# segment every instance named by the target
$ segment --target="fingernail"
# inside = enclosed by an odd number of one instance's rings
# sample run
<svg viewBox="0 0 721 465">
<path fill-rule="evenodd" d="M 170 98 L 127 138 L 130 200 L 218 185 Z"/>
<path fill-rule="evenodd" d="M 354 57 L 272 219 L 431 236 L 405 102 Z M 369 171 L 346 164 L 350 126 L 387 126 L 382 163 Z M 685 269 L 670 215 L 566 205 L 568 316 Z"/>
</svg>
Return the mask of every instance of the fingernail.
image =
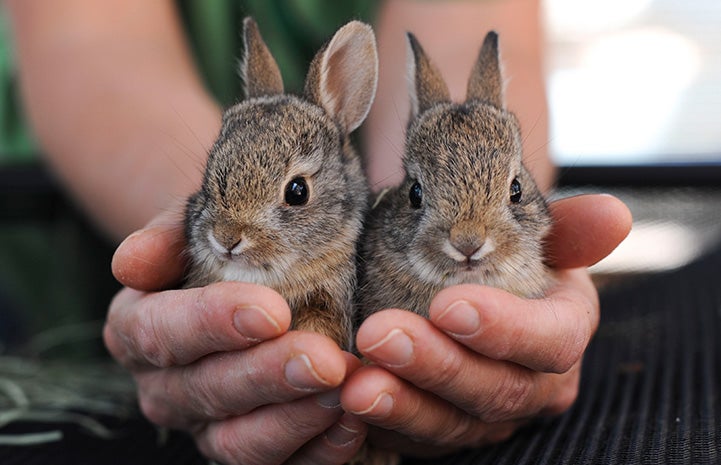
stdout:
<svg viewBox="0 0 721 465">
<path fill-rule="evenodd" d="M 367 348 L 363 352 L 371 354 L 374 361 L 378 361 L 390 366 L 401 366 L 410 362 L 413 356 L 413 342 L 409 336 L 401 330 L 396 328 L 392 330 L 381 340 Z"/>
<path fill-rule="evenodd" d="M 332 409 L 337 408 L 341 405 L 340 396 L 340 387 L 332 390 L 316 395 L 316 401 L 320 406 L 328 409 Z"/>
<path fill-rule="evenodd" d="M 310 360 L 307 355 L 301 354 L 294 357 L 287 361 L 284 369 L 287 382 L 294 387 L 303 390 L 316 390 L 320 388 L 329 386 L 329 383 L 319 376 L 313 367 Z"/>
<path fill-rule="evenodd" d="M 233 318 L 233 324 L 237 331 L 249 339 L 262 340 L 277 336 L 281 331 L 279 324 L 262 308 L 254 306 L 248 306 L 237 309 L 234 313 Z"/>
<path fill-rule="evenodd" d="M 480 326 L 480 318 L 477 310 L 466 301 L 457 301 L 446 308 L 435 320 L 437 326 L 446 331 L 457 335 L 464 336 L 473 334 L 479 330 Z"/>
<path fill-rule="evenodd" d="M 342 417 L 340 421 L 326 431 L 325 435 L 330 444 L 337 447 L 346 446 L 358 438 L 361 426 L 361 420 L 347 414 Z"/>
<path fill-rule="evenodd" d="M 375 418 L 382 418 L 390 414 L 394 404 L 394 400 L 391 394 L 383 392 L 377 396 L 369 407 L 360 411 L 352 411 L 351 413 L 358 415 L 367 416 Z"/>
</svg>

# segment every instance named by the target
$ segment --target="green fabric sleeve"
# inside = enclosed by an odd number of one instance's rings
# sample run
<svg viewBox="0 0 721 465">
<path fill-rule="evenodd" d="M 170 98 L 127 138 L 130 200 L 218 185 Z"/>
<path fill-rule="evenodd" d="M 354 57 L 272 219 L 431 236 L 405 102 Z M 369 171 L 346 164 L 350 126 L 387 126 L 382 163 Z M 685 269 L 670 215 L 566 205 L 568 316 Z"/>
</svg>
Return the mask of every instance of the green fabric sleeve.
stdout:
<svg viewBox="0 0 721 465">
<path fill-rule="evenodd" d="M 2 8 L 0 5 L 0 165 L 10 163 L 20 163 L 34 160 L 37 151 L 36 146 L 26 123 L 22 110 L 22 106 L 19 95 L 13 56 L 13 48 L 11 43 L 8 25 Z"/>
</svg>

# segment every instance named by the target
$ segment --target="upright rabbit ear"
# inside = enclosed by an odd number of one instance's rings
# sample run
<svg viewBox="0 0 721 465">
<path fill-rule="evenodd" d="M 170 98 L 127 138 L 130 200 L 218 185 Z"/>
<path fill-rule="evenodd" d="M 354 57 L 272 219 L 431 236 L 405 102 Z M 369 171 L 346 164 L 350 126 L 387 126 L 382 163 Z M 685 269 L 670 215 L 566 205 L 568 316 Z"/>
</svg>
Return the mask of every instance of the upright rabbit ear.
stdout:
<svg viewBox="0 0 721 465">
<path fill-rule="evenodd" d="M 495 31 L 491 31 L 486 35 L 478 57 L 470 76 L 467 91 L 467 100 L 475 99 L 485 101 L 494 106 L 500 108 L 504 107 L 503 83 L 499 53 L 498 40 L 498 35 Z"/>
<path fill-rule="evenodd" d="M 245 17 L 243 31 L 245 47 L 243 58 L 240 65 L 240 73 L 243 80 L 246 98 L 250 98 L 282 94 L 284 91 L 282 79 L 278 66 L 267 47 L 261 36 L 256 23 L 251 17 Z"/>
<path fill-rule="evenodd" d="M 341 124 L 346 133 L 350 133 L 362 123 L 367 115 L 375 95 L 378 77 L 378 58 L 375 37 L 370 26 L 358 21 L 353 21 L 340 28 L 331 40 L 317 53 L 310 66 L 305 85 L 305 92 L 308 99 L 324 108 L 329 115 Z"/>
<path fill-rule="evenodd" d="M 412 33 L 407 32 L 407 68 L 412 117 L 414 117 L 422 113 L 437 103 L 446 102 L 450 101 L 450 94 L 447 86 L 436 66 L 430 61 L 417 39 Z"/>
</svg>

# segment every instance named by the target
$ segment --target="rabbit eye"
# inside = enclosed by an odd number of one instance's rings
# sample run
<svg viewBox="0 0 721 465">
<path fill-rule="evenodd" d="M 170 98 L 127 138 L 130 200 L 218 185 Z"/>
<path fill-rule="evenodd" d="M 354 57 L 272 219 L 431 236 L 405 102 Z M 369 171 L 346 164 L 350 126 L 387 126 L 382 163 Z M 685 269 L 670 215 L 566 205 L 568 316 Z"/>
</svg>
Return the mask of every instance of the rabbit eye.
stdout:
<svg viewBox="0 0 721 465">
<path fill-rule="evenodd" d="M 416 181 L 411 187 L 409 192 L 409 196 L 410 202 L 412 207 L 417 209 L 421 207 L 422 201 L 422 189 L 421 185 Z"/>
<path fill-rule="evenodd" d="M 285 191 L 285 201 L 288 205 L 295 206 L 303 205 L 307 203 L 309 195 L 309 189 L 306 180 L 301 177 L 292 179 L 286 186 Z"/>
<path fill-rule="evenodd" d="M 520 203 L 522 195 L 522 190 L 521 185 L 517 178 L 514 178 L 510 186 L 510 199 L 512 203 Z"/>
</svg>

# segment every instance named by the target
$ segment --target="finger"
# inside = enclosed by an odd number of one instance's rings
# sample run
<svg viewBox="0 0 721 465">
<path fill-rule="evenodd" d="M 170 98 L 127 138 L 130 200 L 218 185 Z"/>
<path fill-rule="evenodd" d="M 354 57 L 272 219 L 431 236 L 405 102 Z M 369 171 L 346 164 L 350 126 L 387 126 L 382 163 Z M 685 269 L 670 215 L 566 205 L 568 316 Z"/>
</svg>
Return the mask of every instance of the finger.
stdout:
<svg viewBox="0 0 721 465">
<path fill-rule="evenodd" d="M 619 199 L 609 195 L 582 195 L 556 201 L 551 204 L 550 208 L 554 221 L 552 229 L 547 241 L 547 255 L 552 265 L 561 268 L 587 267 L 594 264 L 609 254 L 630 232 L 632 220 L 630 211 Z"/>
<path fill-rule="evenodd" d="M 428 392 L 419 389 L 377 366 L 369 366 L 355 372 L 345 384 L 341 393 L 341 401 L 343 408 L 370 424 L 405 435 L 415 442 L 417 448 L 419 443 L 430 443 L 436 448 L 452 448 L 472 446 L 479 446 L 489 441 L 500 440 L 498 432 L 510 430 L 505 424 L 490 425 L 475 418 L 446 401 Z"/>
<path fill-rule="evenodd" d="M 429 320 L 410 312 L 399 310 L 385 310 L 372 315 L 360 326 L 357 337 L 357 346 L 361 353 L 380 366 L 420 388 L 433 393 L 474 416 L 488 422 L 495 422 L 527 417 L 542 411 L 563 375 L 538 373 L 513 363 L 497 361 L 475 353 L 454 341 L 439 330 Z"/>
<path fill-rule="evenodd" d="M 285 465 L 339 465 L 347 463 L 355 456 L 363 444 L 368 430 L 367 424 L 352 414 L 344 414 L 340 420 L 320 435 L 306 444 L 287 461 Z"/>
<path fill-rule="evenodd" d="M 290 324 L 290 311 L 284 299 L 272 289 L 246 283 L 224 282 L 201 288 L 146 294 L 126 288 L 118 293 L 111 304 L 104 330 L 104 337 L 106 345 L 115 358 L 127 368 L 164 367 L 187 364 L 212 352 L 244 349 L 261 341 L 276 337 L 285 332 Z"/>
<path fill-rule="evenodd" d="M 119 245 L 113 257 L 111 266 L 114 277 L 124 285 L 138 290 L 153 291 L 171 288 L 182 280 L 186 264 L 184 257 L 185 243 L 182 219 L 175 213 L 166 213 L 157 217 L 143 229 L 137 231 L 129 236 Z"/>
<path fill-rule="evenodd" d="M 244 415 L 257 408 L 265 405 L 283 403 L 321 392 L 327 393 L 340 385 L 346 374 L 348 362 L 345 355 L 331 339 L 318 334 L 302 332 L 292 332 L 243 351 L 210 355 L 188 366 L 136 373 L 141 406 L 145 415 L 153 422 L 165 426 L 184 428 L 189 424 L 211 420 L 220 420 L 233 416 Z M 338 404 L 337 393 L 330 392 L 326 403 Z"/>
<path fill-rule="evenodd" d="M 203 454 L 227 465 L 246 464 L 270 465 L 283 463 L 305 444 L 325 431 L 339 420 L 343 414 L 342 409 L 337 405 L 329 408 L 319 404 L 313 396 L 292 402 L 262 407 L 246 415 L 212 423 L 195 434 L 197 444 Z"/>
<path fill-rule="evenodd" d="M 581 269 L 559 271 L 557 284 L 544 299 L 523 299 L 501 290 L 477 285 L 464 285 L 451 287 L 443 290 L 435 297 L 430 306 L 430 319 L 435 326 L 457 341 L 474 351 L 496 360 L 512 361 L 536 371 L 563 373 L 569 370 L 582 356 L 599 323 L 599 306 L 595 289 L 586 271 Z"/>
</svg>

